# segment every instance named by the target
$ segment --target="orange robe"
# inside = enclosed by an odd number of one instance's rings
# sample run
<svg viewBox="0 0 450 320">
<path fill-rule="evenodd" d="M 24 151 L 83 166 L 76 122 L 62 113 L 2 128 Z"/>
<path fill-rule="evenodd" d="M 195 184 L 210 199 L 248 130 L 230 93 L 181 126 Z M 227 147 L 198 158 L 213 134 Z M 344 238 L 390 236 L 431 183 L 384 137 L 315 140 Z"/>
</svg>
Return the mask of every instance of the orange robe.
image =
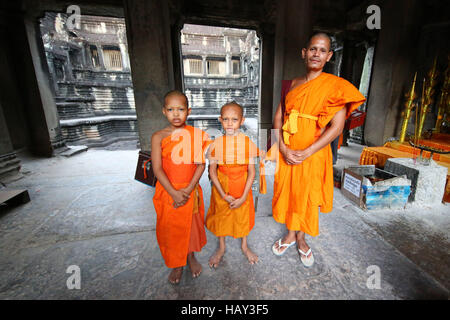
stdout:
<svg viewBox="0 0 450 320">
<path fill-rule="evenodd" d="M 155 194 L 153 198 L 154 207 L 157 215 L 156 234 L 160 250 L 167 267 L 174 268 L 186 265 L 187 256 L 188 252 L 200 251 L 207 241 L 204 225 L 204 206 L 202 189 L 198 183 L 194 189 L 185 205 L 178 208 L 173 208 L 173 199 L 158 181 L 155 188 Z M 207 134 L 201 130 L 190 126 L 185 126 L 182 131 L 176 131 L 161 141 L 161 153 L 163 170 L 174 188 L 178 190 L 187 186 L 192 179 L 198 163 L 205 163 L 204 152 L 209 143 Z"/>
<path fill-rule="evenodd" d="M 259 156 L 259 151 L 255 144 L 245 135 L 241 133 L 237 136 L 223 136 L 216 139 L 211 145 L 211 159 L 218 161 L 218 166 L 217 173 L 218 179 L 225 193 L 230 195 L 237 199 L 241 197 L 244 191 L 248 173 L 248 167 L 249 163 L 255 164 L 255 157 Z M 248 235 L 255 223 L 255 212 L 252 191 L 250 188 L 246 201 L 238 208 L 234 209 L 229 208 L 229 203 L 222 199 L 216 187 L 212 185 L 210 205 L 207 213 L 206 222 L 206 227 L 215 235 L 219 237 L 224 236 L 231 236 L 235 238 L 241 238 Z M 265 184 L 263 166 L 260 170 L 260 192 L 265 194 Z"/>
<path fill-rule="evenodd" d="M 277 222 L 285 224 L 289 230 L 302 231 L 312 236 L 317 236 L 319 232 L 319 206 L 322 213 L 327 213 L 332 210 L 333 192 L 333 177 L 332 154 L 329 144 L 298 165 L 288 165 L 278 150 L 278 157 L 277 169 L 274 181 L 274 192 L 272 204 L 274 218 Z M 283 134 L 283 140 L 290 149 L 297 150 L 306 149 L 320 137 L 322 128 L 326 126 L 338 111 L 347 106 L 347 117 L 365 101 L 364 96 L 350 83 L 344 79 L 327 73 L 322 72 L 318 77 L 289 91 L 286 97 L 286 111 L 284 115 Z"/>
</svg>

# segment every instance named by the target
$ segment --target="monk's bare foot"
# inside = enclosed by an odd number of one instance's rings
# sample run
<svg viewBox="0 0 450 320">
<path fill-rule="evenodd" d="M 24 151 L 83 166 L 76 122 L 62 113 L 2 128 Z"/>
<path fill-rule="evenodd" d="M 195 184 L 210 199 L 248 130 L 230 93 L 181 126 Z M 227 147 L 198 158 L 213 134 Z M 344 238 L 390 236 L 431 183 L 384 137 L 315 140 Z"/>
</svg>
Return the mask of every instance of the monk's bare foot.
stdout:
<svg viewBox="0 0 450 320">
<path fill-rule="evenodd" d="M 178 284 L 180 281 L 182 275 L 183 267 L 180 267 L 172 269 L 171 273 L 170 273 L 168 278 L 170 283 L 174 284 Z"/>
<path fill-rule="evenodd" d="M 258 262 L 258 256 L 247 247 L 243 247 L 241 248 L 243 253 L 247 258 L 250 264 L 257 264 Z"/>
<path fill-rule="evenodd" d="M 192 277 L 194 278 L 198 277 L 201 273 L 202 271 L 202 267 L 200 263 L 196 260 L 194 253 L 189 253 L 187 259 L 188 264 L 191 271 Z"/>
<path fill-rule="evenodd" d="M 210 257 L 209 262 L 209 266 L 213 268 L 217 268 L 225 252 L 225 249 L 219 247 L 215 253 Z"/>
</svg>

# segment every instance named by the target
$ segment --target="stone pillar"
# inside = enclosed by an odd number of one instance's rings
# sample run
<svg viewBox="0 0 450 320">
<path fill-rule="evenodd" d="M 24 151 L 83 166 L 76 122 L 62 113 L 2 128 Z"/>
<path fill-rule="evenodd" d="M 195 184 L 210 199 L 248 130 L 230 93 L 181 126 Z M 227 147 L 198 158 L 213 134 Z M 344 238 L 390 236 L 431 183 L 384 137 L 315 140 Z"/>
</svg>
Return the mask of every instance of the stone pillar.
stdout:
<svg viewBox="0 0 450 320">
<path fill-rule="evenodd" d="M 202 55 L 202 62 L 203 76 L 206 77 L 208 73 L 207 66 L 207 62 L 206 57 L 207 59 L 206 55 Z"/>
<path fill-rule="evenodd" d="M 184 87 L 183 74 L 184 74 L 183 67 L 182 55 L 181 42 L 181 32 L 183 25 L 180 19 L 177 23 L 175 23 L 170 27 L 171 31 L 171 39 L 173 62 L 172 60 L 173 65 L 173 69 L 174 83 L 175 89 L 182 91 L 184 91 Z"/>
<path fill-rule="evenodd" d="M 8 127 L 3 114 L 3 108 L 0 100 L 0 156 L 11 153 L 14 151 L 8 129 Z"/>
<path fill-rule="evenodd" d="M 230 51 L 229 53 L 228 51 L 226 54 L 226 75 L 229 76 L 232 74 L 231 55 Z"/>
<path fill-rule="evenodd" d="M 143 150 L 151 150 L 151 137 L 154 132 L 167 126 L 167 122 L 162 112 L 164 94 L 175 87 L 173 69 L 172 48 L 171 44 L 168 5 L 166 1 L 152 0 L 124 0 L 124 4 L 128 46 L 134 90 L 140 145 Z"/>
<path fill-rule="evenodd" d="M 32 142 L 31 147 L 32 151 L 37 154 L 49 157 L 53 155 L 53 149 L 63 146 L 65 144 L 61 134 L 58 113 L 50 80 L 50 76 L 40 32 L 40 28 L 38 18 L 34 14 L 32 10 L 30 10 L 31 15 L 26 15 L 24 19 L 25 28 L 29 51 L 25 54 L 32 60 L 31 69 L 26 67 L 24 76 L 27 80 L 26 89 L 37 88 L 36 92 L 32 90 L 27 92 L 28 99 L 27 103 L 29 108 L 27 111 L 30 117 Z"/>
<path fill-rule="evenodd" d="M 96 44 L 95 46 L 96 46 L 99 59 L 100 67 L 101 70 L 106 70 L 106 69 L 104 61 L 103 49 L 101 45 Z"/>
<path fill-rule="evenodd" d="M 122 59 L 123 71 L 128 71 L 130 70 L 128 57 L 127 48 L 125 44 L 123 43 L 119 43 L 119 46 L 121 54 Z"/>
<path fill-rule="evenodd" d="M 65 47 L 66 58 L 64 68 L 64 72 L 65 76 L 64 80 L 67 81 L 72 81 L 74 80 L 72 66 L 72 62 L 70 58 L 70 49 L 69 47 Z"/>
<path fill-rule="evenodd" d="M 305 45 L 308 37 L 312 31 L 312 0 L 282 0 L 278 2 L 277 10 L 277 14 L 275 42 L 275 59 L 274 82 L 273 96 L 274 114 L 280 101 L 281 85 L 281 80 L 286 79 L 292 79 L 301 75 L 305 72 L 305 67 L 301 55 L 301 50 Z"/>
<path fill-rule="evenodd" d="M 384 1 L 381 7 L 381 27 L 376 48 L 372 75 L 367 106 L 367 115 L 364 134 L 366 144 L 370 146 L 381 145 L 390 137 L 396 136 L 400 130 L 401 122 L 400 116 L 405 93 L 413 78 L 415 68 L 413 64 L 415 56 L 417 35 L 420 31 L 421 12 L 422 2 L 418 0 L 399 0 L 397 1 Z"/>
<path fill-rule="evenodd" d="M 259 112 L 260 116 L 260 128 L 266 131 L 268 139 L 270 136 L 270 130 L 272 126 L 272 118 L 273 110 L 278 106 L 273 103 L 273 94 L 274 80 L 273 76 L 274 72 L 274 60 L 275 26 L 267 25 L 262 25 L 262 31 L 258 35 L 262 41 L 261 42 L 260 50 L 262 50 L 261 58 L 262 60 L 261 64 L 259 89 L 260 95 L 260 108 Z M 265 148 L 265 146 L 261 144 L 260 148 Z"/>
</svg>

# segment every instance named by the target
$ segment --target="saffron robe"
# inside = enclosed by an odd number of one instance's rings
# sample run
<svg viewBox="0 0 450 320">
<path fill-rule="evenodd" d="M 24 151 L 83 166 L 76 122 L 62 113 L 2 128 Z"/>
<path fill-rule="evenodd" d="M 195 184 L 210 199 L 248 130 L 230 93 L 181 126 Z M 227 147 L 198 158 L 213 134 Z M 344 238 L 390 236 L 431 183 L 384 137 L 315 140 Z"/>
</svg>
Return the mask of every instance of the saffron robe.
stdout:
<svg viewBox="0 0 450 320">
<path fill-rule="evenodd" d="M 277 222 L 285 224 L 288 230 L 302 231 L 312 236 L 317 236 L 319 232 L 319 206 L 322 213 L 327 213 L 332 210 L 333 192 L 333 177 L 332 154 L 329 144 L 297 165 L 288 165 L 279 151 L 269 150 L 268 154 L 278 153 L 277 169 L 274 181 L 274 193 L 272 203 L 273 217 Z M 304 150 L 316 141 L 321 136 L 321 129 L 327 125 L 339 110 L 347 106 L 346 118 L 365 101 L 364 96 L 348 81 L 334 75 L 322 72 L 318 77 L 290 90 L 286 96 L 286 109 L 282 130 L 284 143 L 292 150 Z"/>
<path fill-rule="evenodd" d="M 255 158 L 261 154 L 260 150 L 257 147 L 246 135 L 240 133 L 236 136 L 222 136 L 216 139 L 211 145 L 211 160 L 215 160 L 218 164 L 217 173 L 218 179 L 225 193 L 232 196 L 236 199 L 240 198 L 244 191 L 248 173 L 248 164 L 255 164 Z M 235 238 L 241 238 L 248 235 L 255 223 L 255 212 L 253 200 L 252 190 L 250 189 L 246 200 L 239 208 L 231 209 L 228 202 L 221 197 L 216 187 L 212 185 L 210 205 L 206 218 L 206 227 L 215 235 L 219 237 L 224 236 L 231 236 Z M 264 163 L 260 162 L 260 193 L 265 193 L 266 191 L 264 172 Z"/>
<path fill-rule="evenodd" d="M 202 189 L 198 183 L 186 204 L 177 208 L 173 208 L 173 199 L 158 181 L 156 185 L 153 201 L 157 216 L 156 233 L 157 239 L 161 253 L 167 267 L 174 268 L 186 265 L 187 256 L 189 252 L 200 251 L 207 241 L 204 225 L 204 206 Z M 171 135 L 161 140 L 161 147 L 162 167 L 173 187 L 178 190 L 188 186 L 199 163 L 205 163 L 204 152 L 210 142 L 206 133 L 199 129 L 186 125 L 183 129 L 174 131 Z"/>
</svg>

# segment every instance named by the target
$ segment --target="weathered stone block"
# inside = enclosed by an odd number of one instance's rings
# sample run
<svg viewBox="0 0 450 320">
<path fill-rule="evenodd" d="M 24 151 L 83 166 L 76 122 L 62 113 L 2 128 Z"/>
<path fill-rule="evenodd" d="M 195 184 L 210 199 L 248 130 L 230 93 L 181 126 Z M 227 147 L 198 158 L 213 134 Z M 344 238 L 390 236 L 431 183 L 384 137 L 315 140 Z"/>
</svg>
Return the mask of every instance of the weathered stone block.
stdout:
<svg viewBox="0 0 450 320">
<path fill-rule="evenodd" d="M 406 174 L 411 181 L 411 193 L 408 200 L 417 204 L 427 204 L 432 205 L 441 203 L 444 195 L 447 172 L 447 168 L 439 165 L 432 161 L 428 166 L 421 164 L 413 159 L 407 158 L 389 158 L 386 163 L 384 169 L 395 174 L 400 175 Z"/>
</svg>

